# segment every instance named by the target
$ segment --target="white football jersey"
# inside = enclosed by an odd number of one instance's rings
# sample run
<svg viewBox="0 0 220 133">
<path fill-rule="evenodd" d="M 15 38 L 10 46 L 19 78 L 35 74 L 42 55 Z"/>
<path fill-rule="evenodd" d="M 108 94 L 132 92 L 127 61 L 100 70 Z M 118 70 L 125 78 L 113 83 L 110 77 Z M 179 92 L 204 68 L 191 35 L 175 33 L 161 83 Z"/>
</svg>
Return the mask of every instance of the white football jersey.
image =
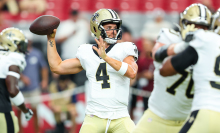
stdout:
<svg viewBox="0 0 220 133">
<path fill-rule="evenodd" d="M 202 109 L 207 109 L 220 112 L 220 59 L 220 36 L 217 34 L 209 31 L 199 30 L 195 32 L 194 36 L 194 40 L 193 40 L 188 44 L 191 46 L 195 49 L 198 55 L 198 59 L 196 64 L 193 67 L 193 79 L 195 83 L 195 93 L 193 101 L 192 110 L 192 111 Z"/>
<path fill-rule="evenodd" d="M 117 119 L 123 117 L 129 116 L 127 107 L 128 103 L 129 90 L 130 80 L 128 77 L 120 75 L 118 72 L 102 59 L 98 55 L 93 49 L 93 45 L 89 44 L 82 44 L 78 49 L 76 57 L 79 59 L 82 66 L 85 71 L 86 69 L 86 74 L 88 78 L 90 87 L 87 93 L 87 101 L 86 114 L 95 115 L 101 118 L 106 118 Z M 137 60 L 138 56 L 137 46 L 130 42 L 124 42 L 110 45 L 106 50 L 107 55 L 112 58 L 122 62 L 125 58 L 129 56 L 134 56 Z"/>
<path fill-rule="evenodd" d="M 159 70 L 162 65 L 163 64 L 155 61 L 154 62 L 155 67 L 154 76 L 154 88 L 149 99 L 149 109 L 154 113 L 160 117 L 164 119 L 171 120 L 185 120 L 190 112 L 192 102 L 193 94 L 192 95 L 193 87 L 193 82 L 191 79 L 191 75 L 190 70 L 186 70 L 186 71 L 185 75 L 177 74 L 172 76 L 166 77 L 161 76 Z M 158 38 L 157 41 L 166 45 L 169 45 L 181 42 L 182 40 L 180 33 L 173 30 L 165 28 L 161 30 Z"/>
<path fill-rule="evenodd" d="M 12 110 L 11 105 L 11 103 L 9 99 L 9 92 L 8 92 L 5 80 L 7 76 L 9 71 L 9 67 L 12 65 L 15 65 L 19 67 L 21 71 L 25 68 L 26 64 L 25 59 L 23 54 L 21 54 L 13 52 L 0 51 L 0 84 L 0 112 L 10 112 Z"/>
<path fill-rule="evenodd" d="M 6 78 L 7 76 L 8 70 L 9 72 L 9 68 L 11 65 L 15 65 L 19 67 L 20 68 L 20 72 L 22 72 L 26 66 L 25 55 L 21 53 L 14 52 L 10 52 L 0 51 L 0 64 L 3 64 L 1 65 L 0 66 L 0 78 Z"/>
</svg>

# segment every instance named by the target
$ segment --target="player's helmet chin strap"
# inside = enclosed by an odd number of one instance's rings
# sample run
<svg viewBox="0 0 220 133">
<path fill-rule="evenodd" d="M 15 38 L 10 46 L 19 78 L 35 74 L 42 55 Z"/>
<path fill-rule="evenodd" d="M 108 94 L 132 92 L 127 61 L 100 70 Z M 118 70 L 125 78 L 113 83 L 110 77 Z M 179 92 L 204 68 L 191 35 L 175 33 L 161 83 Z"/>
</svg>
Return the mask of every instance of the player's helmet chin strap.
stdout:
<svg viewBox="0 0 220 133">
<path fill-rule="evenodd" d="M 114 44 L 118 41 L 110 38 L 106 38 L 103 40 L 109 44 Z"/>
<path fill-rule="evenodd" d="M 121 40 L 122 34 L 121 30 L 120 29 L 117 33 L 116 38 L 109 38 L 107 37 L 103 40 L 109 44 L 114 44 L 118 41 L 116 40 Z"/>
</svg>

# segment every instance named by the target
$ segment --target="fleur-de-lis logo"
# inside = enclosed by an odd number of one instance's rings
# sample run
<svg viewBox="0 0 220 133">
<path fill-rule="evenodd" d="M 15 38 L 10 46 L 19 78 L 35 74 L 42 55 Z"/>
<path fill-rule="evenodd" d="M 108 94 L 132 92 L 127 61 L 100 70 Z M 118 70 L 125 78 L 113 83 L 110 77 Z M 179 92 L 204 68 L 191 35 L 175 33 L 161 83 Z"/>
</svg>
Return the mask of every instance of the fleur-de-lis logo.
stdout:
<svg viewBox="0 0 220 133">
<path fill-rule="evenodd" d="M 92 17 L 92 20 L 93 22 L 97 20 L 95 19 L 99 17 L 99 13 L 95 13 Z"/>
<path fill-rule="evenodd" d="M 195 120 L 194 116 L 191 116 L 189 120 L 189 123 L 191 123 Z"/>
<path fill-rule="evenodd" d="M 15 34 L 10 31 L 10 32 L 6 34 L 6 35 L 10 37 L 15 36 Z"/>
</svg>

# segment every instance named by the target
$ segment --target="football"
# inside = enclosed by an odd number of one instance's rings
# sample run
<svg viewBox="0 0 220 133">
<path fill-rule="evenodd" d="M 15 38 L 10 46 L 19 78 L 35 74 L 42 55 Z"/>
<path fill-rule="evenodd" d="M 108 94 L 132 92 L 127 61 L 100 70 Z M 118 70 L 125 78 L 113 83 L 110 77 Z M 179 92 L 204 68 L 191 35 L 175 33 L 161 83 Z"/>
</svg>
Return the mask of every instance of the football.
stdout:
<svg viewBox="0 0 220 133">
<path fill-rule="evenodd" d="M 60 22 L 60 19 L 54 16 L 50 15 L 43 15 L 39 17 L 34 20 L 30 26 L 29 29 L 32 33 L 39 35 L 47 35 L 52 33 L 54 29 L 55 29 L 59 26 Z"/>
</svg>

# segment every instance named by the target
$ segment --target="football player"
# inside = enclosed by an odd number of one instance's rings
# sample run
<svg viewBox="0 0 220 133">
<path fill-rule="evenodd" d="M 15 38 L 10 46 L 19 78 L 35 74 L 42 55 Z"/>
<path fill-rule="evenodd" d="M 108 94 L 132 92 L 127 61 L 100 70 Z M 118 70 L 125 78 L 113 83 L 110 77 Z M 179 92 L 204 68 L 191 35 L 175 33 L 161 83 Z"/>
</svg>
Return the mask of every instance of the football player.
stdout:
<svg viewBox="0 0 220 133">
<path fill-rule="evenodd" d="M 136 63 L 138 56 L 137 49 L 136 45 L 131 42 L 116 43 L 121 37 L 121 28 L 122 21 L 114 10 L 108 9 L 100 9 L 93 14 L 90 21 L 90 30 L 92 35 L 97 43 L 93 45 L 89 44 L 83 44 L 79 47 L 75 58 L 69 59 L 62 61 L 56 49 L 55 41 L 55 37 L 56 29 L 53 34 L 48 35 L 47 55 L 51 71 L 58 74 L 74 74 L 79 72 L 84 69 L 88 78 L 90 86 L 91 87 L 88 91 L 86 114 L 83 124 L 81 128 L 80 133 L 102 133 L 106 132 L 119 133 L 128 133 L 132 131 L 135 125 L 133 121 L 130 118 L 127 107 L 128 101 L 130 79 L 134 79 L 136 76 L 138 67 Z"/>
<path fill-rule="evenodd" d="M 220 16 L 220 12 L 218 12 L 213 15 L 212 24 L 212 28 L 214 32 L 209 31 L 200 29 L 192 33 L 187 35 L 185 42 L 189 45 L 184 51 L 169 59 L 165 62 L 160 70 L 160 74 L 164 76 L 168 76 L 172 75 L 176 73 L 183 73 L 184 69 L 192 65 L 193 65 L 193 78 L 195 85 L 195 92 L 191 110 L 190 116 L 180 131 L 180 133 L 198 133 L 196 132 L 205 133 L 216 133 L 220 131 L 220 125 L 219 127 L 220 117 L 220 76 L 220 36 L 217 34 L 220 34 Z"/>
<path fill-rule="evenodd" d="M 182 38 L 185 38 L 185 33 L 189 31 L 195 31 L 195 26 L 189 24 L 197 24 L 196 27 L 199 28 L 204 26 L 207 27 L 211 24 L 211 14 L 209 10 L 204 5 L 198 4 L 193 4 L 186 8 L 184 12 L 180 14 L 180 19 L 181 33 L 175 31 L 171 29 L 162 29 L 160 33 L 155 46 L 152 52 L 153 53 L 155 69 L 154 74 L 154 88 L 152 93 L 149 99 L 149 109 L 147 109 L 142 117 L 138 123 L 133 133 L 174 133 L 179 131 L 184 121 L 190 113 L 193 95 L 193 82 L 190 67 L 181 73 L 168 77 L 164 77 L 160 75 L 159 70 L 162 65 L 162 61 L 168 56 L 171 55 L 176 54 L 184 50 L 187 45 L 183 43 Z"/>
<path fill-rule="evenodd" d="M 5 48 L 0 51 L 0 102 L 0 128 L 2 133 L 18 133 L 19 130 L 17 118 L 12 110 L 10 99 L 25 115 L 26 120 L 30 120 L 33 114 L 33 112 L 25 106 L 24 102 L 24 98 L 21 92 L 19 91 L 18 86 L 18 79 L 20 78 L 20 74 L 24 69 L 26 65 L 25 58 L 24 59 L 27 46 L 26 38 L 25 37 L 23 33 L 19 29 L 11 27 L 12 28 L 7 28 L 3 30 L 0 34 L 0 44 L 3 48 Z"/>
</svg>

